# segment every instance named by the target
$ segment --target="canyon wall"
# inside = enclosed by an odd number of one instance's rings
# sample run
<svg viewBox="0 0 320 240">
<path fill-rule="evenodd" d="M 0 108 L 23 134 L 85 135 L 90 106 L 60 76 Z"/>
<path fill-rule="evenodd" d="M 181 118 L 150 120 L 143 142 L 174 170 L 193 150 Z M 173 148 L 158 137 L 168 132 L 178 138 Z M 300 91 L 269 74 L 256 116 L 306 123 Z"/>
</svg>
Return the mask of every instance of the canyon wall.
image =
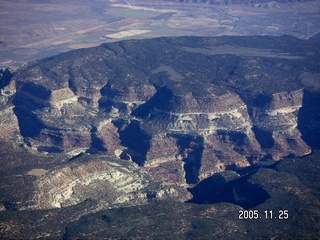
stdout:
<svg viewBox="0 0 320 240">
<path fill-rule="evenodd" d="M 300 109 L 304 108 L 306 92 L 313 90 L 306 85 L 306 72 L 319 71 L 316 53 L 305 46 L 305 42 L 289 37 L 254 37 L 249 40 L 239 37 L 204 38 L 183 37 L 179 38 L 161 38 L 149 40 L 135 40 L 106 44 L 90 49 L 77 50 L 29 64 L 15 72 L 1 87 L 1 98 L 0 128 L 1 138 L 11 138 L 29 148 L 45 154 L 63 153 L 72 158 L 81 153 L 106 155 L 120 163 L 128 161 L 136 170 L 143 168 L 144 173 L 129 175 L 112 163 L 98 160 L 78 165 L 67 165 L 51 171 L 40 178 L 36 183 L 38 195 L 34 208 L 46 208 L 67 206 L 84 201 L 87 196 L 104 199 L 110 204 L 129 202 L 135 199 L 142 202 L 148 200 L 147 185 L 136 182 L 151 178 L 164 183 L 166 187 L 158 187 L 154 194 L 174 196 L 178 190 L 169 187 L 178 185 L 186 187 L 195 184 L 217 172 L 251 165 L 261 160 L 270 159 L 278 160 L 290 156 L 304 156 L 312 151 L 305 141 L 300 129 L 303 124 L 300 120 Z M 109 195 L 105 192 L 93 192 L 92 187 L 96 186 L 114 193 Z M 283 44 L 289 42 L 296 47 L 292 49 Z M 299 76 L 304 73 L 304 82 Z"/>
</svg>

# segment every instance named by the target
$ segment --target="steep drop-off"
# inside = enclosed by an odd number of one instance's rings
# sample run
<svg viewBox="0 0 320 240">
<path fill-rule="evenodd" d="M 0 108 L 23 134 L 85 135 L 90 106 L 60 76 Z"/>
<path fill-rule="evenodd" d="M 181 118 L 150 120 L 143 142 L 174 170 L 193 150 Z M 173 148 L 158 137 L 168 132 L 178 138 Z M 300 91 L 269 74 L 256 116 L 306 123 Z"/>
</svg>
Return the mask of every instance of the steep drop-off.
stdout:
<svg viewBox="0 0 320 240">
<path fill-rule="evenodd" d="M 120 162 L 128 160 L 143 168 L 146 176 L 169 185 L 189 186 L 224 170 L 247 166 L 266 159 L 278 160 L 288 156 L 303 156 L 311 152 L 311 140 L 305 137 L 305 133 L 312 131 L 316 140 L 319 135 L 319 108 L 309 116 L 307 111 L 313 103 L 308 97 L 311 93 L 317 96 L 320 70 L 318 44 L 284 36 L 280 37 L 230 37 L 208 38 L 195 37 L 161 38 L 146 40 L 132 40 L 102 45 L 98 47 L 73 51 L 26 65 L 4 80 L 1 89 L 0 134 L 2 138 L 12 139 L 30 149 L 46 154 L 64 153 L 71 159 L 81 153 L 104 154 Z M 126 195 L 127 202 L 131 202 L 130 194 L 138 194 L 122 190 L 113 198 L 93 194 L 86 186 L 88 182 L 96 182 L 106 189 L 120 180 L 108 175 L 109 168 L 115 168 L 106 162 L 94 162 L 71 166 L 59 167 L 36 181 L 36 191 L 44 193 L 37 196 L 36 208 L 47 208 L 73 205 L 83 201 L 89 196 L 107 201 L 111 204 L 119 202 L 122 193 Z M 77 189 L 87 194 L 77 195 Z M 125 184 L 130 177 L 123 175 Z M 131 183 L 139 188 L 147 187 L 137 184 Z M 149 198 L 141 195 L 141 202 Z M 168 195 L 174 195 L 168 186 Z"/>
</svg>

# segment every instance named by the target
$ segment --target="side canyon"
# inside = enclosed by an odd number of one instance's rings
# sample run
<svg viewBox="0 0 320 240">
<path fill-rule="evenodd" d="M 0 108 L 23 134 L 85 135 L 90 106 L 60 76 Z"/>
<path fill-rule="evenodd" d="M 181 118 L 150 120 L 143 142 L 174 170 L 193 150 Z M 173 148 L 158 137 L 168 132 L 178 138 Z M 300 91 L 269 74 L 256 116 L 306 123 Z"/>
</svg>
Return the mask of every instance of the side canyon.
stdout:
<svg viewBox="0 0 320 240">
<path fill-rule="evenodd" d="M 15 159 L 17 164 L 10 177 L 14 183 L 22 177 L 29 194 L 24 194 L 24 201 L 18 201 L 21 193 L 11 193 L 11 199 L 2 199 L 4 209 L 46 209 L 66 207 L 82 203 L 89 198 L 99 202 L 97 210 L 108 207 L 137 205 L 158 199 L 190 200 L 192 195 L 188 189 L 217 173 L 237 170 L 269 161 L 275 162 L 286 157 L 300 157 L 310 154 L 312 148 L 318 148 L 320 140 L 320 115 L 319 99 L 320 53 L 317 43 L 284 36 L 280 37 L 221 37 L 213 38 L 193 37 L 161 38 L 145 40 L 133 40 L 104 44 L 98 47 L 77 50 L 27 64 L 15 71 L 5 70 L 1 71 L 0 118 L 0 136 L 3 146 L 18 148 L 28 157 Z M 5 161 L 3 171 L 7 176 L 10 163 Z M 39 165 L 37 172 L 32 167 L 36 160 Z"/>
</svg>

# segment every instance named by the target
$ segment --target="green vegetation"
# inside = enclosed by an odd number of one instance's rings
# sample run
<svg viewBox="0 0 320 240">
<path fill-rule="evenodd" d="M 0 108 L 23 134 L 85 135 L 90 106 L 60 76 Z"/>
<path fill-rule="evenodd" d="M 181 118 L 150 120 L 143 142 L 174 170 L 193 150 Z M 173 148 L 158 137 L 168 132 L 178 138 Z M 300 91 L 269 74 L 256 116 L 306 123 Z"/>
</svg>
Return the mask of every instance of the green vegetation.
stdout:
<svg viewBox="0 0 320 240">
<path fill-rule="evenodd" d="M 52 237 L 68 239 L 133 239 L 137 238 L 150 239 L 205 239 L 269 239 L 276 236 L 280 239 L 316 239 L 320 237 L 319 227 L 319 189 L 320 183 L 319 152 L 310 156 L 301 158 L 286 159 L 270 167 L 260 169 L 247 180 L 254 184 L 259 184 L 270 194 L 270 198 L 265 202 L 253 208 L 258 210 L 262 219 L 239 219 L 239 212 L 242 208 L 234 204 L 228 203 L 203 204 L 201 205 L 175 202 L 171 201 L 153 201 L 146 205 L 105 210 L 94 213 L 97 205 L 95 201 L 89 200 L 71 207 L 42 211 L 0 211 L 0 220 L 3 227 L 9 225 L 16 226 L 16 230 L 9 233 L 11 237 L 22 238 L 34 238 L 48 234 Z M 279 216 L 279 210 L 288 210 L 289 219 L 266 219 L 264 210 L 273 211 L 273 216 Z"/>
</svg>

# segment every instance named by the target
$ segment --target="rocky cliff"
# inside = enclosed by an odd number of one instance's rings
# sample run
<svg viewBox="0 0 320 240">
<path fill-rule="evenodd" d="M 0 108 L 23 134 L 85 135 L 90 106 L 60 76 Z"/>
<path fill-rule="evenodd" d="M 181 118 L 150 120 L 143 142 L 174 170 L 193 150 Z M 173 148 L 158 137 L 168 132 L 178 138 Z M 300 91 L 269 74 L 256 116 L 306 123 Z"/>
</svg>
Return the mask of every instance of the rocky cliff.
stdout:
<svg viewBox="0 0 320 240">
<path fill-rule="evenodd" d="M 182 201 L 187 199 L 188 195 L 184 189 L 174 186 L 167 186 L 155 181 L 147 173 L 131 163 L 100 160 L 91 160 L 93 161 L 77 162 L 60 166 L 47 172 L 34 182 L 36 186 L 34 204 L 27 208 L 36 209 L 40 209 L 57 208 L 75 205 L 84 201 L 89 198 L 100 201 L 100 207 L 121 206 L 125 205 L 129 206 L 142 204 L 152 200 L 171 199 Z"/>
<path fill-rule="evenodd" d="M 35 208 L 48 208 L 72 205 L 81 202 L 89 196 L 106 201 L 111 204 L 139 199 L 141 203 L 147 199 L 146 186 L 137 181 L 150 178 L 169 185 L 157 188 L 156 194 L 172 196 L 177 195 L 171 185 L 190 186 L 218 172 L 250 165 L 265 159 L 277 160 L 289 156 L 304 156 L 312 151 L 302 134 L 316 118 L 308 118 L 305 105 L 307 96 L 318 93 L 310 84 L 307 76 L 316 76 L 320 73 L 319 52 L 316 44 L 288 37 L 231 37 L 209 38 L 182 37 L 144 40 L 135 40 L 106 44 L 94 48 L 77 50 L 29 64 L 15 72 L 1 87 L 0 134 L 2 138 L 11 138 L 29 148 L 45 154 L 63 153 L 71 158 L 83 152 L 90 154 L 103 154 L 117 160 L 121 165 L 123 161 L 133 162 L 143 168 L 144 173 L 126 175 L 125 170 L 118 170 L 117 163 L 97 160 L 73 166 L 69 164 L 51 171 L 37 180 L 36 187 L 38 193 Z M 91 190 L 97 185 L 104 189 L 121 189 L 111 196 Z M 319 134 L 319 127 L 313 131 Z M 134 167 L 135 171 L 139 171 L 139 167 Z M 308 122 L 300 121 L 307 118 Z"/>
</svg>

